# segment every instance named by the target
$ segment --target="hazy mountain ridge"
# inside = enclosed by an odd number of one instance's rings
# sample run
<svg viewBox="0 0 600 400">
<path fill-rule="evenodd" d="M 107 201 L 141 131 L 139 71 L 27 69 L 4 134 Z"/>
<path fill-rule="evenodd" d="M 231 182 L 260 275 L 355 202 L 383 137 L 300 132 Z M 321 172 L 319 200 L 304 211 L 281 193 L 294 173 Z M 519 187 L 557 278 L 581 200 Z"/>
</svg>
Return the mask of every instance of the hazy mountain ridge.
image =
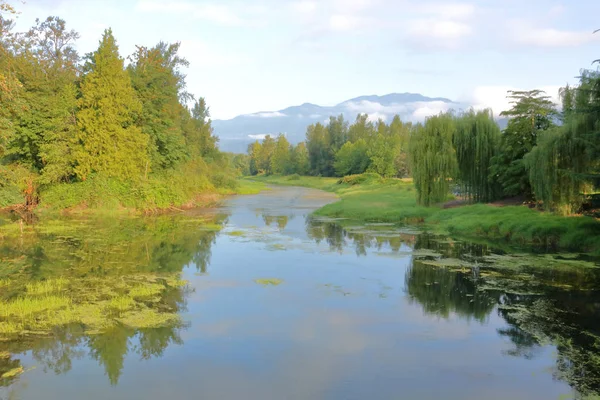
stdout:
<svg viewBox="0 0 600 400">
<path fill-rule="evenodd" d="M 404 121 L 421 121 L 427 116 L 451 109 L 456 110 L 466 108 L 463 104 L 441 97 L 429 97 L 415 93 L 393 93 L 382 96 L 374 95 L 359 96 L 342 102 L 333 106 L 321 106 L 311 103 L 306 103 L 276 111 L 261 111 L 256 113 L 241 115 L 229 120 L 213 120 L 214 133 L 220 138 L 220 148 L 225 151 L 245 152 L 248 144 L 266 134 L 275 135 L 283 132 L 293 144 L 304 140 L 307 125 L 319 122 L 325 122 L 332 116 L 343 115 L 348 121 L 353 122 L 359 113 L 367 113 L 373 121 L 381 118 L 389 122 L 397 113 Z"/>
</svg>

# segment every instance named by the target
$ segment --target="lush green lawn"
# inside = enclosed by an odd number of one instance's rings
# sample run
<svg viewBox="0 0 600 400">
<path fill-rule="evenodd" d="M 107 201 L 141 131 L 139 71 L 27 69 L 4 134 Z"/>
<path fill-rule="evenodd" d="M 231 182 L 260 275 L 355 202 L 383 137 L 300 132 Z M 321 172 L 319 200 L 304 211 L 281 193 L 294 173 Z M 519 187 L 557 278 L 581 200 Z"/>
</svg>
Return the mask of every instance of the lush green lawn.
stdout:
<svg viewBox="0 0 600 400">
<path fill-rule="evenodd" d="M 600 256 L 600 222 L 594 218 L 581 216 L 565 217 L 545 212 L 541 212 L 522 206 L 510 206 L 498 207 L 482 204 L 471 205 L 449 209 L 438 207 L 429 208 L 418 206 L 415 199 L 415 190 L 411 182 L 394 179 L 381 180 L 371 179 L 357 185 L 338 184 L 339 178 L 299 177 L 252 177 L 257 181 L 274 184 L 302 186 L 320 189 L 337 193 L 341 200 L 315 211 L 315 215 L 347 218 L 357 221 L 406 223 L 425 222 L 431 229 L 465 237 L 482 237 L 525 245 L 533 244 L 545 247 L 574 251 L 590 252 Z"/>
</svg>

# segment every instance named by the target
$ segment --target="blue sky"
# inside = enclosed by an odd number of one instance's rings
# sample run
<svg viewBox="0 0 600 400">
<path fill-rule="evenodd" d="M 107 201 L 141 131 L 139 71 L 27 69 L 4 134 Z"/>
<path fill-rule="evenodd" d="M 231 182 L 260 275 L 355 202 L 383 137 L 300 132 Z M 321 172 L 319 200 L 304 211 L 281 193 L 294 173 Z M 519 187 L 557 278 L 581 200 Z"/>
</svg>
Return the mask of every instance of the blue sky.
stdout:
<svg viewBox="0 0 600 400">
<path fill-rule="evenodd" d="M 497 112 L 506 107 L 505 93 L 507 89 L 545 88 L 552 96 L 567 82 L 575 82 L 578 71 L 600 56 L 600 33 L 592 36 L 592 31 L 600 27 L 600 0 L 467 0 L 463 1 L 397 0 L 126 0 L 26 0 L 25 4 L 11 1 L 21 11 L 17 27 L 23 31 L 37 19 L 56 14 L 67 21 L 67 25 L 82 34 L 77 46 L 82 54 L 94 50 L 104 29 L 112 26 L 123 56 L 133 53 L 136 45 L 153 45 L 159 41 L 182 42 L 182 54 L 192 63 L 187 71 L 188 91 L 207 98 L 213 118 L 230 118 L 236 115 L 260 111 L 275 110 L 306 102 L 331 105 L 355 96 L 396 92 L 415 92 L 434 97 L 441 96 L 483 107 L 490 106 Z"/>
</svg>

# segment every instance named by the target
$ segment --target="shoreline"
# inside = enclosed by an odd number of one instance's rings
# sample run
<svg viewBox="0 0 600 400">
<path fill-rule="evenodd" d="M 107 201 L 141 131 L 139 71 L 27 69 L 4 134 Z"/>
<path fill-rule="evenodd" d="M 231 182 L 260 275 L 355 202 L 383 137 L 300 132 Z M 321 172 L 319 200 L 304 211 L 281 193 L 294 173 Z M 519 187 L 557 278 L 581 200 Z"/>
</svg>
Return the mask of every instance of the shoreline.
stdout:
<svg viewBox="0 0 600 400">
<path fill-rule="evenodd" d="M 416 205 L 414 186 L 408 180 L 367 178 L 356 184 L 341 183 L 339 178 L 272 176 L 256 176 L 245 180 L 277 185 L 310 187 L 336 193 L 340 199 L 315 211 L 314 216 L 345 218 L 358 222 L 380 222 L 423 225 L 434 232 L 469 239 L 484 239 L 488 241 L 497 241 L 499 246 L 506 245 L 515 245 L 521 247 L 533 247 L 537 250 L 553 252 L 560 251 L 570 251 L 584 253 L 591 256 L 600 256 L 600 222 L 593 217 L 581 216 L 561 216 L 549 212 L 534 210 L 526 206 L 516 205 L 497 206 L 485 204 L 472 204 L 451 208 L 443 208 L 443 203 L 429 208 Z"/>
</svg>

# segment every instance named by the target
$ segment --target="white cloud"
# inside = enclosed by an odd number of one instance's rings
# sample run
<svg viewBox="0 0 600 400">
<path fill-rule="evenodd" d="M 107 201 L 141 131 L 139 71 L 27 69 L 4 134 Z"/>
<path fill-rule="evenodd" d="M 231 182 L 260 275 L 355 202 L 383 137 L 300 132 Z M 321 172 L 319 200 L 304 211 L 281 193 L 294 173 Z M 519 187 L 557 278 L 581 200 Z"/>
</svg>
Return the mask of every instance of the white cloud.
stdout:
<svg viewBox="0 0 600 400">
<path fill-rule="evenodd" d="M 475 7 L 473 4 L 463 3 L 454 3 L 450 4 L 446 3 L 435 3 L 433 4 L 428 4 L 424 6 L 420 7 L 420 11 L 426 14 L 436 15 L 437 17 L 453 20 L 460 19 L 466 19 L 472 17 L 475 13 Z"/>
<path fill-rule="evenodd" d="M 250 137 L 248 138 L 255 140 L 264 140 L 267 135 L 268 134 L 259 134 L 251 135 L 253 134 L 247 136 Z"/>
<path fill-rule="evenodd" d="M 428 117 L 449 111 L 452 107 L 451 104 L 439 101 L 434 101 L 432 102 L 422 102 L 416 103 L 417 107 L 412 113 L 412 119 L 417 121 L 421 121 Z"/>
<path fill-rule="evenodd" d="M 309 117 L 309 118 L 314 119 L 321 118 L 321 115 L 319 114 L 311 114 Z"/>
<path fill-rule="evenodd" d="M 426 117 L 448 111 L 457 104 L 440 101 L 425 101 L 386 105 L 375 102 L 365 101 L 360 102 L 349 102 L 345 104 L 350 114 L 364 113 L 368 114 L 369 120 L 376 121 L 380 118 L 386 120 L 390 119 L 395 115 L 399 115 L 404 118 L 413 121 L 423 121 Z"/>
<path fill-rule="evenodd" d="M 274 118 L 285 117 L 286 115 L 280 112 L 258 112 L 260 113 L 256 113 L 247 115 L 248 117 L 259 118 Z"/>
<path fill-rule="evenodd" d="M 387 119 L 387 115 L 380 113 L 374 112 L 376 113 L 369 113 L 367 119 L 371 122 L 376 122 L 380 120 L 386 121 Z"/>
<path fill-rule="evenodd" d="M 568 47 L 579 46 L 599 39 L 598 36 L 593 35 L 591 31 L 587 32 L 583 31 L 572 31 L 560 30 L 552 28 L 535 28 L 524 24 L 518 23 L 513 25 L 513 40 L 519 44 L 543 47 Z"/>
<path fill-rule="evenodd" d="M 293 11 L 305 14 L 310 14 L 314 13 L 317 9 L 317 3 L 314 1 L 296 1 L 291 4 L 291 7 Z"/>
<path fill-rule="evenodd" d="M 376 5 L 377 1 L 375 0 L 334 0 L 333 3 L 334 7 L 339 10 L 343 10 L 347 12 L 356 13 L 354 12 L 362 11 L 368 8 L 371 8 Z"/>
<path fill-rule="evenodd" d="M 415 7 L 415 16 L 408 21 L 405 27 L 405 35 L 409 42 L 419 49 L 426 48 L 456 49 L 460 47 L 466 37 L 471 36 L 473 32 L 472 19 L 475 13 L 476 9 L 473 4 L 461 3 L 431 3 L 421 6 Z"/>
<path fill-rule="evenodd" d="M 430 38 L 450 41 L 447 43 L 455 43 L 455 39 L 460 39 L 471 34 L 473 29 L 467 24 L 449 20 L 425 19 L 419 19 L 409 23 L 409 34 L 417 38 Z"/>
<path fill-rule="evenodd" d="M 531 88 L 526 89 L 507 86 L 480 86 L 475 88 L 472 94 L 465 99 L 465 102 L 469 103 L 476 110 L 491 108 L 495 116 L 498 117 L 501 112 L 508 110 L 512 107 L 510 103 L 511 100 L 507 98 L 508 92 L 512 90 L 530 90 Z M 555 104 L 559 104 L 560 102 L 558 93 L 559 93 L 560 86 L 543 86 L 538 89 L 545 91 L 546 93 Z"/>
<path fill-rule="evenodd" d="M 365 25 L 366 21 L 364 19 L 354 15 L 345 15 L 337 14 L 331 16 L 329 20 L 329 28 L 334 31 L 348 31 L 353 30 Z"/>
<path fill-rule="evenodd" d="M 189 1 L 181 1 L 167 2 L 155 0 L 139 0 L 136 6 L 138 10 L 148 12 L 178 14 L 186 14 L 198 19 L 210 21 L 220 25 L 231 26 L 243 25 L 243 20 L 228 7 L 220 4 L 201 4 Z"/>
</svg>

